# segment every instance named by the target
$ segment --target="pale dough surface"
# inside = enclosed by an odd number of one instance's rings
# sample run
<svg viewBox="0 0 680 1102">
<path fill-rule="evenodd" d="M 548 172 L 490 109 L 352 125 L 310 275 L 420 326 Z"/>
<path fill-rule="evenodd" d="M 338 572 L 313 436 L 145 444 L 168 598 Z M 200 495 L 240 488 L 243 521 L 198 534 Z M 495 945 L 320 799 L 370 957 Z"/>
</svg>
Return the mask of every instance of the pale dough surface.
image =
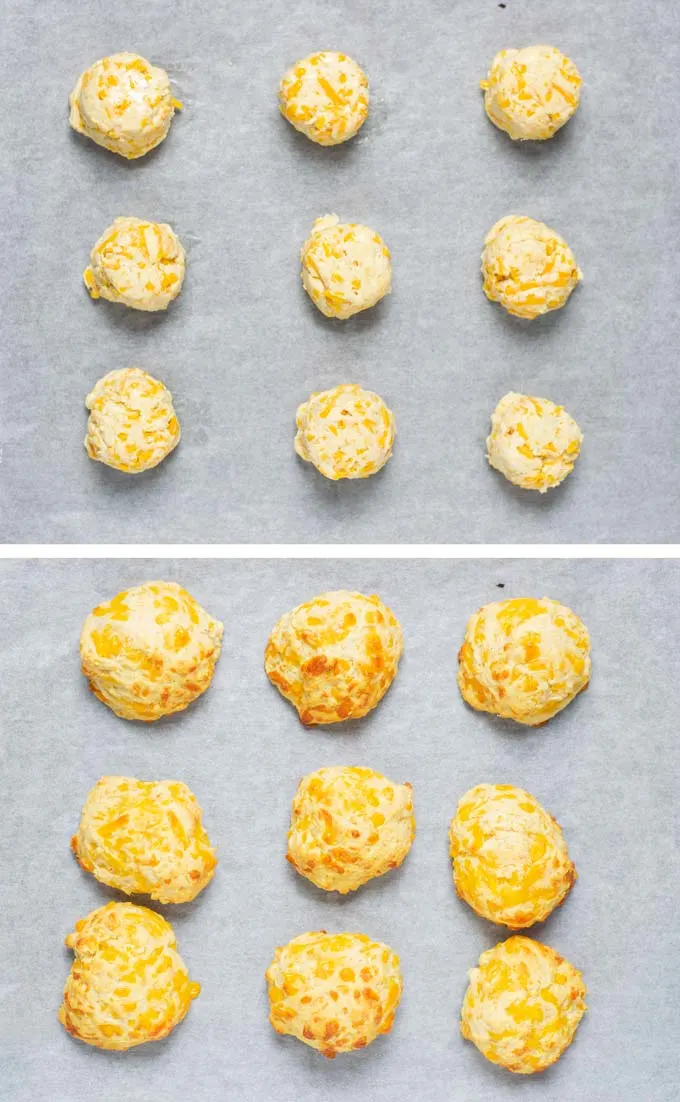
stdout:
<svg viewBox="0 0 680 1102">
<path fill-rule="evenodd" d="M 379 1035 L 390 1031 L 402 989 L 399 958 L 387 945 L 373 941 L 365 935 L 351 933 L 329 934 L 324 930 L 299 935 L 286 945 L 276 949 L 274 959 L 265 975 L 269 986 L 270 1022 L 278 1033 L 291 1035 L 331 1059 L 338 1054 L 366 1047 Z"/>
<path fill-rule="evenodd" d="M 482 257 L 483 290 L 489 299 L 499 303 L 512 315 L 529 319 L 533 319 L 549 311 L 563 307 L 582 275 L 571 250 L 564 239 L 554 230 L 542 223 L 526 216 L 509 215 L 498 221 L 486 235 Z"/>
<path fill-rule="evenodd" d="M 320 311 L 329 317 L 347 319 L 357 313 L 372 307 L 391 291 L 391 263 L 389 250 L 380 236 L 368 226 L 352 223 L 340 223 L 338 215 L 330 214 L 315 220 L 310 236 L 303 245 L 301 253 L 301 277 L 304 288 Z"/>
<path fill-rule="evenodd" d="M 491 417 L 491 432 L 487 439 L 487 455 L 489 463 L 515 485 L 542 493 L 560 484 L 572 470 L 579 455 L 583 437 L 578 425 L 564 408 L 547 399 L 510 392 L 500 400 Z"/>
<path fill-rule="evenodd" d="M 274 626 L 265 651 L 265 670 L 271 681 L 296 708 L 303 724 L 310 725 L 329 724 L 363 717 L 378 704 L 389 688 L 396 674 L 403 647 L 401 626 L 389 608 L 376 596 L 347 591 L 334 591 L 322 594 L 287 613 Z"/>
<path fill-rule="evenodd" d="M 570 609 L 551 599 L 517 598 L 485 605 L 470 617 L 459 656 L 458 684 L 463 698 L 472 707 L 530 726 L 540 725 L 562 710 L 588 683 L 591 669 L 589 636 L 586 627 Z"/>
<path fill-rule="evenodd" d="M 184 1017 L 200 990 L 200 984 L 190 981 L 186 966 L 179 954 L 173 928 L 158 913 L 128 902 L 111 902 L 76 923 L 76 930 L 66 938 L 66 945 L 73 950 L 75 957 L 64 991 L 63 1002 L 58 1014 L 59 1020 L 69 1033 L 88 1044 L 108 1050 L 123 1050 L 167 1036 Z"/>
<path fill-rule="evenodd" d="M 306 461 L 310 462 L 326 477 L 333 480 L 365 478 L 379 471 L 391 457 L 395 435 L 394 416 L 378 395 L 355 384 L 345 384 L 313 395 L 297 409 L 297 433 L 294 444 L 296 453 Z"/>
<path fill-rule="evenodd" d="M 174 410 L 171 393 L 164 384 L 136 366 L 112 371 L 100 379 L 86 398 L 86 406 L 90 413 L 84 445 L 90 458 L 122 471 L 130 473 L 139 473 L 157 466 L 177 445 L 180 439 L 180 426 Z"/>
<path fill-rule="evenodd" d="M 82 671 L 89 680 L 92 692 L 122 718 L 150 722 L 185 708 L 208 688 L 220 653 L 223 625 L 207 613 L 186 590 L 173 582 L 158 581 L 145 583 L 118 594 L 111 600 L 94 608 L 85 620 L 80 643 Z"/>
<path fill-rule="evenodd" d="M 553 1064 L 571 1043 L 586 1008 L 585 1000 L 586 990 L 581 973 L 550 947 L 523 936 L 514 936 L 481 954 L 477 967 L 469 971 L 469 982 L 461 1011 L 461 1032 L 464 1038 L 471 1040 L 487 1059 L 518 1074 L 532 1074 Z"/>
<path fill-rule="evenodd" d="M 99 60 L 81 74 L 69 98 L 71 127 L 103 147 L 128 159 L 134 159 L 143 156 L 162 142 L 167 135 L 174 113 L 181 105 L 172 95 L 168 74 L 161 68 L 152 66 L 145 58 L 133 53 L 121 52 Z"/>
<path fill-rule="evenodd" d="M 357 63 L 345 54 L 331 51 L 321 51 L 299 61 L 284 74 L 279 87 L 279 103 L 281 113 L 295 128 L 317 144 L 331 146 L 345 142 L 356 134 L 367 117 L 369 97 L 367 77 Z"/>
<path fill-rule="evenodd" d="M 216 855 L 203 825 L 201 809 L 189 788 L 181 782 L 170 780 L 147 782 L 124 776 L 107 776 L 100 779 L 88 795 L 84 805 L 78 830 L 71 840 L 71 847 L 81 866 L 98 880 L 128 895 L 142 893 L 161 903 L 183 903 L 193 900 L 212 879 L 217 862 Z"/>
<path fill-rule="evenodd" d="M 105 231 L 91 251 L 90 264 L 83 273 L 84 282 L 93 300 L 100 297 L 135 309 L 152 312 L 165 310 L 181 291 L 185 273 L 185 254 L 179 239 L 168 224 L 145 221 L 135 217 L 119 217 Z"/>
<path fill-rule="evenodd" d="M 560 825 L 527 790 L 511 785 L 480 784 L 462 795 L 450 826 L 449 837 L 456 892 L 482 917 L 513 929 L 527 928 L 535 923 L 544 921 L 555 907 L 562 903 L 576 879 L 576 870 L 570 858 Z"/>
<path fill-rule="evenodd" d="M 485 93 L 484 106 L 489 119 L 513 140 L 545 140 L 551 138 L 572 116 L 578 109 L 582 79 L 574 63 L 553 45 L 535 45 L 524 48 L 501 50 L 494 58 L 486 80 L 480 83 Z"/>
<path fill-rule="evenodd" d="M 300 782 L 293 801 L 287 858 L 296 870 L 320 888 L 345 894 L 355 890 L 368 881 L 402 864 L 411 846 L 415 831 L 412 790 L 410 784 L 397 784 L 369 768 L 329 766 L 307 775 Z"/>
</svg>

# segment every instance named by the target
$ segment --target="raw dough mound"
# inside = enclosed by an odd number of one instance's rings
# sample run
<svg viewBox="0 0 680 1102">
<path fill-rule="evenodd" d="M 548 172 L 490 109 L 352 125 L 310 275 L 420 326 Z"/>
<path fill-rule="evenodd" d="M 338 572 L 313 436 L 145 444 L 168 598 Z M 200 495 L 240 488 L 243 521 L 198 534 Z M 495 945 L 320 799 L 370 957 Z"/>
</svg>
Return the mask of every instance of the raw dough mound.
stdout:
<svg viewBox="0 0 680 1102">
<path fill-rule="evenodd" d="M 482 917 L 513 929 L 521 929 L 545 920 L 554 908 L 562 903 L 576 879 L 576 871 L 572 862 L 559 824 L 529 792 L 516 786 L 481 784 L 468 791 L 460 800 L 450 827 L 449 837 L 456 892 Z"/>
<path fill-rule="evenodd" d="M 179 101 L 173 99 L 168 75 L 163 69 L 152 66 L 147 60 L 136 54 L 123 52 L 99 60 L 81 74 L 69 98 L 71 127 L 103 147 L 128 159 L 140 158 L 161 143 L 167 135 L 175 110 L 181 108 Z"/>
<path fill-rule="evenodd" d="M 122 718 L 150 722 L 185 708 L 209 687 L 220 651 L 223 625 L 208 614 L 188 592 L 175 583 L 159 581 L 146 583 L 118 594 L 110 601 L 93 609 L 85 621 L 80 640 L 82 671 L 89 680 L 92 692 Z"/>
<path fill-rule="evenodd" d="M 572 116 L 578 109 L 582 79 L 574 63 L 553 46 L 537 45 L 518 49 L 501 50 L 494 58 L 486 80 L 480 83 L 485 92 L 484 105 L 489 119 L 514 140 L 543 140 L 551 138 Z"/>
<path fill-rule="evenodd" d="M 336 591 L 322 594 L 284 615 L 273 628 L 265 653 L 265 670 L 271 681 L 296 708 L 304 725 L 329 724 L 363 717 L 379 703 L 395 677 L 403 646 L 401 627 L 391 611 L 378 597 L 345 591 Z"/>
<path fill-rule="evenodd" d="M 380 236 L 367 226 L 351 223 L 340 223 L 337 215 L 332 214 L 316 219 L 310 236 L 304 244 L 301 253 L 302 266 L 301 277 L 304 288 L 320 311 L 328 317 L 347 319 L 357 313 L 372 307 L 391 291 L 391 271 L 390 252 Z"/>
<path fill-rule="evenodd" d="M 86 407 L 90 410 L 85 445 L 90 458 L 127 473 L 138 473 L 155 467 L 176 447 L 180 439 L 180 428 L 172 403 L 172 395 L 163 383 L 136 367 L 113 370 L 100 379 L 86 399 Z"/>
<path fill-rule="evenodd" d="M 572 470 L 579 455 L 583 436 L 576 422 L 563 408 L 546 399 L 511 392 L 505 395 L 499 402 L 491 417 L 491 433 L 487 439 L 488 460 L 491 466 L 502 473 L 509 481 L 520 487 L 542 493 L 560 484 Z"/>
<path fill-rule="evenodd" d="M 411 847 L 415 831 L 412 791 L 410 784 L 397 784 L 366 767 L 323 767 L 300 780 L 293 803 L 291 826 L 288 836 L 288 861 L 304 876 L 321 889 L 345 894 L 400 865 Z"/>
<path fill-rule="evenodd" d="M 530 319 L 564 306 L 574 288 L 582 278 L 582 274 L 568 245 L 556 232 L 544 224 L 528 217 L 511 215 L 497 222 L 486 236 L 482 259 L 483 289 L 490 300 L 498 302 L 512 315 Z"/>
<path fill-rule="evenodd" d="M 366 1047 L 380 1034 L 389 1032 L 401 996 L 402 986 L 399 958 L 387 945 L 373 941 L 363 934 L 343 933 L 335 935 L 317 931 L 300 935 L 283 947 L 278 947 L 266 975 L 269 987 L 270 1021 L 276 1032 L 291 1035 L 330 1058 L 342 1053 Z"/>
<path fill-rule="evenodd" d="M 326 391 L 312 394 L 297 410 L 297 434 L 294 445 L 297 453 L 303 460 L 310 462 L 326 477 L 333 480 L 365 478 L 379 471 L 391 457 L 395 434 L 393 414 L 378 395 L 353 384 L 345 384 Z"/>
<path fill-rule="evenodd" d="M 212 879 L 218 859 L 202 824 L 201 810 L 193 794 L 185 784 L 175 781 L 143 782 L 130 777 L 108 776 L 101 778 L 90 792 L 83 808 L 78 833 L 71 839 L 71 847 L 82 867 L 102 882 L 128 895 L 144 893 L 161 903 L 182 903 L 193 900 Z"/>
<path fill-rule="evenodd" d="M 586 1008 L 585 999 L 586 990 L 581 973 L 551 948 L 524 936 L 514 936 L 481 954 L 478 966 L 469 971 L 470 982 L 463 1003 L 461 1016 L 461 1032 L 464 1038 L 472 1041 L 487 1059 L 515 1073 L 530 1074 L 545 1069 L 557 1060 L 571 1043 Z"/>
<path fill-rule="evenodd" d="M 547 721 L 570 703 L 588 684 L 591 668 L 589 635 L 585 626 L 570 609 L 551 599 L 517 598 L 485 605 L 468 620 L 464 642 L 459 654 L 458 684 L 464 700 L 475 709 L 491 713 L 530 726 L 537 726 Z"/>
<path fill-rule="evenodd" d="M 187 969 L 177 950 L 177 944 L 172 927 L 161 916 L 146 908 L 127 902 L 112 902 L 77 922 L 75 931 L 66 938 L 66 945 L 74 951 L 76 957 L 64 989 L 63 1002 L 58 1014 L 59 1020 L 69 1033 L 88 1044 L 108 1050 L 126 1050 L 137 1045 L 162 1039 L 185 1017 L 192 1001 L 200 993 L 200 984 L 190 981 Z"/>
<path fill-rule="evenodd" d="M 368 111 L 368 82 L 365 74 L 355 61 L 341 53 L 324 51 L 312 55 L 298 62 L 285 73 L 279 85 L 279 101 L 281 113 L 295 128 L 314 142 L 323 146 L 337 145 L 353 137 L 365 121 Z"/>
<path fill-rule="evenodd" d="M 91 264 L 83 272 L 84 282 L 93 300 L 100 297 L 135 309 L 152 312 L 164 310 L 179 295 L 185 275 L 185 253 L 170 225 L 144 221 L 134 217 L 118 217 L 94 245 L 90 255 Z"/>
</svg>

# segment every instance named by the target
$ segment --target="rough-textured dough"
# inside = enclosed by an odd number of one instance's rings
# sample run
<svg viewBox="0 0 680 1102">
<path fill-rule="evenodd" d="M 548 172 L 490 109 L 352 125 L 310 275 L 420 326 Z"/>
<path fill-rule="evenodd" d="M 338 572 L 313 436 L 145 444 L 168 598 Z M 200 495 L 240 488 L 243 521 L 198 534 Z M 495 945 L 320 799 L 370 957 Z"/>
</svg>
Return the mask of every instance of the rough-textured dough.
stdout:
<svg viewBox="0 0 680 1102">
<path fill-rule="evenodd" d="M 283 947 L 278 947 L 266 975 L 269 987 L 270 1021 L 277 1033 L 291 1035 L 330 1058 L 342 1053 L 366 1047 L 380 1034 L 390 1032 L 402 989 L 399 958 L 387 945 L 373 941 L 365 935 L 349 933 L 329 934 L 322 930 L 300 935 Z"/>
<path fill-rule="evenodd" d="M 582 80 L 575 64 L 555 47 L 546 45 L 536 45 L 518 49 L 502 49 L 494 58 L 486 80 L 481 81 L 481 87 L 485 91 L 484 106 L 490 120 L 514 140 L 543 140 L 551 138 L 572 116 L 578 109 Z"/>
<path fill-rule="evenodd" d="M 571 1043 L 586 1008 L 585 999 L 586 989 L 580 972 L 548 946 L 523 936 L 514 936 L 481 954 L 478 965 L 469 972 L 470 983 L 465 995 L 461 1015 L 461 1032 L 464 1038 L 472 1041 L 487 1059 L 518 1074 L 532 1074 L 553 1064 Z"/>
<path fill-rule="evenodd" d="M 380 236 L 367 226 L 353 223 L 340 223 L 337 215 L 332 214 L 316 219 L 311 233 L 301 249 L 301 277 L 304 288 L 320 311 L 328 317 L 347 319 L 357 313 L 372 307 L 391 291 L 391 269 L 390 252 Z"/>
<path fill-rule="evenodd" d="M 544 224 L 528 217 L 511 215 L 498 221 L 486 236 L 482 259 L 483 289 L 490 300 L 498 302 L 512 315 L 529 319 L 533 319 L 549 311 L 563 307 L 577 283 L 583 278 L 569 245 L 556 232 Z"/>
<path fill-rule="evenodd" d="M 560 484 L 572 470 L 579 455 L 583 437 L 578 425 L 565 409 L 546 399 L 510 392 L 501 399 L 491 417 L 491 432 L 487 439 L 487 457 L 491 466 L 500 472 L 512 483 L 525 489 L 536 490 L 542 493 Z"/>
<path fill-rule="evenodd" d="M 270 680 L 296 708 L 303 724 L 310 725 L 329 724 L 363 717 L 378 704 L 389 688 L 396 674 L 403 647 L 401 627 L 391 611 L 377 596 L 345 591 L 335 591 L 322 594 L 287 613 L 274 626 L 265 651 L 265 670 Z"/>
<path fill-rule="evenodd" d="M 180 293 L 185 273 L 185 253 L 179 240 L 168 224 L 144 221 L 134 217 L 118 217 L 94 245 L 90 255 L 90 264 L 83 273 L 84 282 L 93 300 L 100 297 L 135 309 L 152 312 L 164 310 Z"/>
<path fill-rule="evenodd" d="M 411 846 L 415 832 L 411 784 L 397 784 L 368 768 L 331 766 L 319 769 L 301 779 L 293 801 L 291 825 L 288 835 L 288 861 L 304 876 L 321 889 L 345 894 L 355 890 L 368 881 L 402 864 Z"/>
<path fill-rule="evenodd" d="M 570 609 L 551 599 L 518 598 L 489 604 L 478 610 L 468 621 L 464 642 L 459 653 L 458 685 L 465 701 L 475 709 L 491 713 L 530 726 L 539 726 L 564 708 L 587 686 L 590 675 L 590 643 L 587 628 Z"/>
<path fill-rule="evenodd" d="M 131 777 L 107 776 L 100 779 L 87 796 L 78 830 L 71 840 L 71 847 L 81 866 L 98 880 L 128 895 L 143 893 L 163 904 L 188 902 L 195 898 L 211 880 L 217 863 L 216 855 L 202 823 L 201 809 L 189 787 L 178 781 L 143 782 Z"/>
<path fill-rule="evenodd" d="M 343 53 L 323 51 L 311 55 L 299 61 L 284 74 L 279 86 L 279 103 L 281 113 L 295 128 L 314 142 L 323 146 L 337 145 L 353 137 L 365 121 L 368 111 L 368 82 L 365 74 L 355 61 Z"/>
<path fill-rule="evenodd" d="M 66 945 L 74 951 L 76 957 L 64 989 L 63 1002 L 58 1014 L 59 1020 L 69 1033 L 88 1044 L 108 1050 L 126 1050 L 137 1045 L 162 1039 L 185 1017 L 192 1001 L 200 993 L 200 984 L 190 981 L 187 969 L 178 952 L 174 931 L 168 922 L 155 912 L 128 902 L 111 902 L 76 923 L 76 930 L 66 938 Z"/>
<path fill-rule="evenodd" d="M 176 447 L 180 439 L 180 426 L 174 410 L 171 393 L 162 383 L 135 366 L 112 371 L 100 379 L 86 399 L 86 407 L 90 410 L 85 445 L 89 457 L 121 471 L 131 473 L 138 473 L 155 467 Z"/>
<path fill-rule="evenodd" d="M 144 58 L 133 53 L 121 52 L 99 60 L 81 74 L 69 98 L 71 127 L 103 147 L 128 159 L 140 158 L 161 143 L 167 135 L 175 110 L 182 107 L 172 96 L 169 78 L 165 70 L 153 66 Z"/>
<path fill-rule="evenodd" d="M 94 608 L 85 621 L 80 640 L 82 671 L 89 680 L 92 692 L 122 718 L 150 722 L 185 708 L 209 687 L 220 651 L 223 625 L 208 614 L 189 593 L 174 582 L 148 582 L 118 594 L 110 601 Z"/>
<path fill-rule="evenodd" d="M 391 457 L 395 434 L 393 414 L 378 395 L 353 384 L 345 384 L 326 391 L 312 394 L 297 410 L 297 433 L 294 444 L 297 454 L 304 460 L 310 462 L 326 477 L 333 480 L 365 478 L 379 471 Z"/>
<path fill-rule="evenodd" d="M 455 816 L 450 825 L 449 837 L 456 892 L 482 917 L 513 929 L 522 929 L 545 920 L 554 908 L 562 903 L 576 879 L 576 871 L 572 862 L 559 824 L 529 792 L 512 785 L 480 784 L 466 792 L 459 802 Z"/>
</svg>

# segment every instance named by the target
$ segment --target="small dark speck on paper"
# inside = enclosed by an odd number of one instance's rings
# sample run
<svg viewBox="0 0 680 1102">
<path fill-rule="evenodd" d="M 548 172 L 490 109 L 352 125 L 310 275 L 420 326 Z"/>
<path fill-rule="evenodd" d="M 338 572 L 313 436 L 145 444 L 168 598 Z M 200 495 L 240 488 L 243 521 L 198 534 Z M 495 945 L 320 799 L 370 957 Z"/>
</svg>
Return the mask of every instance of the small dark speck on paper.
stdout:
<svg viewBox="0 0 680 1102">
<path fill-rule="evenodd" d="M 497 583 L 497 587 L 499 588 L 503 588 L 505 587 L 505 583 Z"/>
</svg>

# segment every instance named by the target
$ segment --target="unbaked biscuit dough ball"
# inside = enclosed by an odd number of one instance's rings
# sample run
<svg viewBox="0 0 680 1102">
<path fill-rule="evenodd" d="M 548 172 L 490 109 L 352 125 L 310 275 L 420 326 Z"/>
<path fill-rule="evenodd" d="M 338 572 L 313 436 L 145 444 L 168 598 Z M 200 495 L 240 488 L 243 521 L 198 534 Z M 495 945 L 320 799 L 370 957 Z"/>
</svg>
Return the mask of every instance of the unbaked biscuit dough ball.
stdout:
<svg viewBox="0 0 680 1102">
<path fill-rule="evenodd" d="M 323 146 L 333 146 L 349 140 L 358 132 L 368 114 L 368 82 L 365 74 L 355 61 L 344 54 L 330 51 L 321 51 L 299 61 L 286 72 L 279 85 L 279 103 L 281 113 L 295 128 L 314 142 Z"/>
<path fill-rule="evenodd" d="M 590 675 L 590 642 L 587 628 L 570 609 L 551 599 L 517 598 L 485 605 L 468 620 L 464 642 L 459 654 L 458 684 L 463 698 L 471 707 L 530 726 L 537 726 L 547 721 L 565 707 L 587 686 Z"/>
<path fill-rule="evenodd" d="M 217 862 L 216 855 L 202 823 L 202 813 L 194 795 L 186 785 L 177 781 L 143 782 L 131 777 L 107 776 L 102 778 L 89 793 L 83 808 L 79 827 L 71 842 L 71 847 L 81 866 L 99 881 L 128 895 L 142 893 L 163 904 L 188 902 L 194 899 L 212 879 Z"/>
<path fill-rule="evenodd" d="M 200 984 L 191 981 L 186 967 L 178 951 L 174 931 L 168 922 L 155 912 L 128 902 L 111 902 L 78 921 L 74 932 L 66 938 L 66 945 L 73 950 L 76 958 L 65 986 L 62 1004 L 58 1013 L 59 1020 L 70 1034 L 90 1045 L 109 1050 L 123 1050 L 166 1037 L 185 1016 L 192 1002 L 200 993 Z"/>
<path fill-rule="evenodd" d="M 185 255 L 181 243 L 169 225 L 141 220 L 135 217 L 118 217 L 94 245 L 90 255 L 90 264 L 83 273 L 84 282 L 93 299 L 103 298 L 138 310 L 153 312 L 164 310 L 180 293 L 185 273 Z"/>
<path fill-rule="evenodd" d="M 482 259 L 483 289 L 490 300 L 500 303 L 511 315 L 531 319 L 564 306 L 574 288 L 583 277 L 569 246 L 556 232 L 544 224 L 528 217 L 511 215 L 498 221 L 486 236 Z"/>
<path fill-rule="evenodd" d="M 180 426 L 174 410 L 171 393 L 162 383 L 139 368 L 132 367 L 111 371 L 100 379 L 86 399 L 86 407 L 90 410 L 85 447 L 90 458 L 127 473 L 139 473 L 157 466 L 177 445 L 180 439 Z"/>
<path fill-rule="evenodd" d="M 297 409 L 297 433 L 294 444 L 295 450 L 302 459 L 312 463 L 325 477 L 333 480 L 366 478 L 380 470 L 391 457 L 395 434 L 393 414 L 378 395 L 355 384 L 345 384 L 323 392 L 315 393 Z"/>
<path fill-rule="evenodd" d="M 133 53 L 121 52 L 99 60 L 81 74 L 70 96 L 70 124 L 73 129 L 85 135 L 101 146 L 128 159 L 140 158 L 161 143 L 167 135 L 175 110 L 182 106 L 172 95 L 168 75 L 163 69 L 153 66 L 145 59 Z"/>
<path fill-rule="evenodd" d="M 494 58 L 486 80 L 481 81 L 481 87 L 485 91 L 484 106 L 489 119 L 513 140 L 543 140 L 551 138 L 572 116 L 578 109 L 582 79 L 574 63 L 554 46 L 535 45 L 519 49 L 501 50 Z"/>
<path fill-rule="evenodd" d="M 464 998 L 461 1016 L 461 1033 L 464 1038 L 472 1041 L 488 1060 L 516 1073 L 529 1074 L 543 1070 L 558 1060 L 571 1043 L 586 1008 L 585 1000 L 586 990 L 581 973 L 551 948 L 524 936 L 514 936 L 481 954 L 478 966 L 469 971 L 469 985 Z"/>
<path fill-rule="evenodd" d="M 331 214 L 315 220 L 311 234 L 301 249 L 301 276 L 304 289 L 321 312 L 328 317 L 347 319 L 357 313 L 372 307 L 391 291 L 391 263 L 389 250 L 380 236 L 367 226 L 353 223 L 340 223 L 337 215 Z"/>
<path fill-rule="evenodd" d="M 527 790 L 510 785 L 480 784 L 468 791 L 460 800 L 450 827 L 449 836 L 455 886 L 458 894 L 476 913 L 493 922 L 519 929 L 544 921 L 555 907 L 562 903 L 576 879 L 576 870 L 570 858 L 560 825 Z"/>
<path fill-rule="evenodd" d="M 80 640 L 82 671 L 89 680 L 92 692 L 122 718 L 150 722 L 185 708 L 209 687 L 221 647 L 223 625 L 207 613 L 186 590 L 173 582 L 158 581 L 145 583 L 118 594 L 112 600 L 94 608 L 85 621 Z"/>
<path fill-rule="evenodd" d="M 401 865 L 412 844 L 415 832 L 411 784 L 397 784 L 368 768 L 332 766 L 319 769 L 301 779 L 293 801 L 291 825 L 288 835 L 287 860 L 304 876 L 321 889 L 347 894 L 365 883 Z"/>
<path fill-rule="evenodd" d="M 560 484 L 572 470 L 579 455 L 583 436 L 576 422 L 563 408 L 546 399 L 510 392 L 501 399 L 491 417 L 491 432 L 487 440 L 487 457 L 490 465 L 501 473 L 512 483 L 524 489 L 536 490 L 542 493 Z"/>
<path fill-rule="evenodd" d="M 378 704 L 389 688 L 396 674 L 403 647 L 401 627 L 391 610 L 376 596 L 341 590 L 324 593 L 284 615 L 274 626 L 265 651 L 265 670 L 270 680 L 295 707 L 303 725 L 330 724 L 363 717 Z"/>
<path fill-rule="evenodd" d="M 270 1021 L 276 1032 L 294 1037 L 332 1059 L 339 1054 L 366 1047 L 379 1035 L 391 1031 L 395 1011 L 401 997 L 402 983 L 399 958 L 387 945 L 373 941 L 365 935 L 352 933 L 330 934 L 322 930 L 299 935 L 285 946 L 276 948 L 274 959 L 266 973 L 269 989 Z"/>
</svg>

